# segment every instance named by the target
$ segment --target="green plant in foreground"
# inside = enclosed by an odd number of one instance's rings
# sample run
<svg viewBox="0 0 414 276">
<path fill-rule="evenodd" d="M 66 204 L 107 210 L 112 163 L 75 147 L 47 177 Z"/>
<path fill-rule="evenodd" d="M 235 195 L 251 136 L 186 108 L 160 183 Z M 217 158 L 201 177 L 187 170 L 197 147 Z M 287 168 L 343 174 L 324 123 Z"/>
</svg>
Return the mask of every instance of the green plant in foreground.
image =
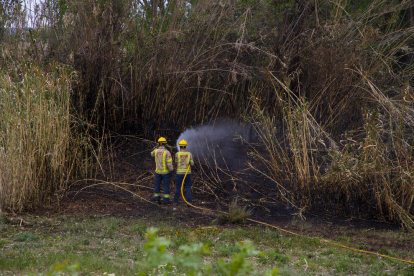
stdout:
<svg viewBox="0 0 414 276">
<path fill-rule="evenodd" d="M 277 275 L 279 271 L 275 268 L 265 272 L 258 272 L 253 270 L 253 266 L 250 263 L 248 258 L 252 256 L 257 256 L 263 254 L 254 247 L 251 241 L 248 240 L 236 243 L 240 251 L 234 254 L 229 263 L 222 258 L 214 265 L 204 263 L 202 256 L 211 254 L 208 246 L 201 243 L 196 243 L 180 246 L 178 254 L 174 254 L 167 251 L 168 247 L 172 245 L 172 242 L 166 238 L 156 236 L 157 229 L 151 227 L 147 232 L 147 238 L 149 239 L 144 248 L 146 255 L 144 262 L 139 262 L 138 265 L 143 268 L 139 275 L 166 275 L 165 272 L 169 275 L 180 274 L 184 272 L 187 275 L 213 275 L 219 273 L 226 276 L 237 275 Z"/>
</svg>

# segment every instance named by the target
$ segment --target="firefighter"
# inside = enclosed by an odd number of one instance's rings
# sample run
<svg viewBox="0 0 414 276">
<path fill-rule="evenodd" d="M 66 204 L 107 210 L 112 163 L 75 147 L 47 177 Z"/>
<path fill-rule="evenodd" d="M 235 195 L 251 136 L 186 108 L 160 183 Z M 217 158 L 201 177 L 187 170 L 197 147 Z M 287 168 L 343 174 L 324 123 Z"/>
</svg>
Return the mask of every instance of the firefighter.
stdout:
<svg viewBox="0 0 414 276">
<path fill-rule="evenodd" d="M 170 152 L 165 148 L 167 141 L 165 138 L 161 137 L 158 139 L 159 147 L 151 152 L 151 156 L 155 158 L 156 167 L 155 174 L 156 178 L 155 179 L 155 187 L 154 200 L 159 204 L 161 203 L 160 194 L 160 190 L 161 182 L 163 182 L 164 190 L 164 201 L 163 199 L 164 204 L 169 204 L 170 188 L 169 190 L 171 173 L 173 170 L 172 157 Z"/>
<path fill-rule="evenodd" d="M 187 143 L 184 139 L 179 142 L 180 151 L 175 154 L 175 163 L 177 164 L 176 181 L 176 189 L 174 197 L 173 205 L 178 205 L 178 199 L 181 194 L 181 186 L 189 165 L 194 166 L 193 156 L 190 152 L 186 151 Z M 186 200 L 190 203 L 192 203 L 191 192 L 191 168 L 189 168 L 188 173 L 185 179 L 184 187 L 186 188 Z"/>
</svg>

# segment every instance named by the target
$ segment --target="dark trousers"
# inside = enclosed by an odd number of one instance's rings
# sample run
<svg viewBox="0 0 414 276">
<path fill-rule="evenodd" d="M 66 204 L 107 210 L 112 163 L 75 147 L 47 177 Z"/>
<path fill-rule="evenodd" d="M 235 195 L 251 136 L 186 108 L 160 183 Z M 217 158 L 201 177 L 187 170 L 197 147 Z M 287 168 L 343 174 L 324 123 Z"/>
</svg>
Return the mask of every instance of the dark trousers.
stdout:
<svg viewBox="0 0 414 276">
<path fill-rule="evenodd" d="M 163 182 L 164 191 L 164 201 L 165 203 L 169 203 L 169 201 L 170 189 L 169 189 L 171 173 L 165 174 L 161 174 L 155 173 L 155 200 L 159 200 L 160 198 L 160 190 L 161 182 Z"/>
<path fill-rule="evenodd" d="M 178 203 L 178 198 L 181 197 L 181 188 L 184 176 L 186 175 L 182 174 L 177 174 L 176 177 L 176 188 L 174 198 L 174 203 Z M 186 200 L 190 203 L 192 203 L 191 190 L 191 174 L 187 174 L 184 184 L 184 186 L 186 190 Z"/>
</svg>

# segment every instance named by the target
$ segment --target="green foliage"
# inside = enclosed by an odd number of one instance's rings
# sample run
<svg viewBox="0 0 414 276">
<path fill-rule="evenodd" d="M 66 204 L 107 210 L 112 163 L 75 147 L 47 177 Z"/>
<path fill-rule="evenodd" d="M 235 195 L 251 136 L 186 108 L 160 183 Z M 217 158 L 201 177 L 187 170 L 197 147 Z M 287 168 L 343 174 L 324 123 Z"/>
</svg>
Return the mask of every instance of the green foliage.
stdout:
<svg viewBox="0 0 414 276">
<path fill-rule="evenodd" d="M 145 255 L 145 262 L 139 262 L 138 264 L 143 270 L 140 275 L 155 275 L 168 273 L 168 275 L 173 275 L 179 271 L 183 271 L 187 275 L 215 275 L 219 273 L 226 276 L 241 275 L 277 275 L 278 271 L 276 268 L 272 270 L 267 271 L 263 274 L 254 270 L 248 258 L 254 256 L 258 256 L 260 253 L 253 245 L 251 241 L 247 240 L 243 242 L 238 242 L 237 245 L 239 252 L 234 254 L 229 262 L 223 259 L 219 259 L 216 265 L 205 264 L 201 257 L 205 255 L 210 255 L 211 253 L 208 246 L 201 243 L 193 243 L 189 245 L 183 245 L 179 247 L 179 252 L 175 254 L 169 252 L 168 248 L 172 245 L 171 241 L 163 237 L 156 237 L 156 228 L 149 228 L 147 234 L 147 238 L 149 239 L 144 248 Z"/>
<path fill-rule="evenodd" d="M 144 250 L 146 254 L 145 258 L 145 262 L 138 263 L 139 266 L 145 270 L 140 275 L 155 275 L 160 272 L 163 273 L 175 271 L 177 267 L 185 271 L 187 275 L 200 275 L 201 271 L 209 271 L 212 269 L 203 263 L 201 256 L 207 254 L 211 254 L 208 247 L 200 243 L 196 243 L 189 245 L 183 245 L 179 247 L 180 252 L 177 256 L 167 251 L 168 248 L 172 245 L 171 241 L 163 237 L 157 237 L 156 234 L 157 230 L 154 228 L 148 228 L 147 235 L 148 241 L 145 245 Z"/>
<path fill-rule="evenodd" d="M 250 275 L 253 271 L 252 267 L 246 259 L 251 256 L 256 256 L 260 254 L 260 251 L 256 250 L 253 246 L 251 241 L 247 241 L 243 242 L 238 242 L 237 244 L 241 252 L 235 254 L 230 261 L 230 263 L 226 262 L 224 259 L 220 259 L 218 263 L 218 271 L 223 275 L 230 276 L 239 274 L 242 275 Z"/>
<path fill-rule="evenodd" d="M 148 270 L 146 271 L 150 271 L 153 269 L 158 268 L 158 266 L 166 266 L 165 269 L 168 270 L 172 270 L 171 265 L 174 260 L 174 255 L 166 250 L 172 243 L 171 241 L 163 237 L 159 238 L 156 235 L 157 230 L 154 228 L 149 228 L 146 237 L 150 240 L 146 244 L 144 248 L 144 252 L 146 253 L 146 259 L 145 263 L 138 264 Z"/>
</svg>

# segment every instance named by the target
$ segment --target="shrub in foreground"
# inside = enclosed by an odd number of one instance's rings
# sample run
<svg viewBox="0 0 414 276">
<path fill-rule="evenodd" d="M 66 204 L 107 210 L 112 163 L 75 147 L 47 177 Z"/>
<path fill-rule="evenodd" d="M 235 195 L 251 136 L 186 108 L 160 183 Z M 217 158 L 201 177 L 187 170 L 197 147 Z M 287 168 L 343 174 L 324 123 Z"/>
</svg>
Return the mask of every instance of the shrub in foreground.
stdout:
<svg viewBox="0 0 414 276">
<path fill-rule="evenodd" d="M 179 252 L 175 254 L 168 252 L 167 249 L 173 242 L 165 238 L 156 236 L 156 229 L 150 228 L 147 232 L 147 238 L 149 239 L 144 248 L 146 255 L 145 262 L 137 264 L 143 269 L 140 275 L 156 275 L 166 273 L 171 274 L 179 274 L 184 273 L 187 275 L 215 275 L 219 274 L 228 276 L 233 275 L 277 275 L 279 271 L 275 268 L 264 272 L 255 270 L 249 261 L 249 257 L 256 256 L 263 254 L 254 247 L 251 241 L 247 240 L 242 242 L 238 242 L 239 252 L 233 255 L 228 263 L 224 258 L 220 258 L 216 264 L 206 263 L 202 260 L 202 256 L 211 254 L 208 246 L 201 243 L 195 243 L 188 245 L 179 246 Z"/>
</svg>

